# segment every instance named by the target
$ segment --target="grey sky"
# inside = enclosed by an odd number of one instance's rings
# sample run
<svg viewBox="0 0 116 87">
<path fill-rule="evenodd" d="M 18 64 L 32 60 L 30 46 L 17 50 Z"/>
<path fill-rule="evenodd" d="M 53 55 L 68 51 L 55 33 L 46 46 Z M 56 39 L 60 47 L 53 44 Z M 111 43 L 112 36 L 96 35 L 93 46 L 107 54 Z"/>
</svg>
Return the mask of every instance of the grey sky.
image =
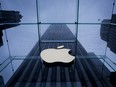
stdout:
<svg viewBox="0 0 116 87">
<path fill-rule="evenodd" d="M 77 17 L 76 18 L 77 12 L 77 8 L 76 3 L 77 5 L 77 0 L 38 0 L 39 9 L 39 13 L 40 21 L 43 22 L 67 22 L 73 23 L 75 22 Z M 109 19 L 111 18 L 112 6 L 114 0 L 84 0 L 80 0 L 79 7 L 80 5 L 79 16 L 79 22 L 101 22 L 103 18 L 104 19 Z M 20 11 L 23 16 L 22 22 L 37 22 L 36 17 L 36 0 L 1 0 L 2 6 L 3 9 L 12 10 L 16 10 Z M 101 21 L 98 21 L 98 19 L 101 19 Z"/>
</svg>

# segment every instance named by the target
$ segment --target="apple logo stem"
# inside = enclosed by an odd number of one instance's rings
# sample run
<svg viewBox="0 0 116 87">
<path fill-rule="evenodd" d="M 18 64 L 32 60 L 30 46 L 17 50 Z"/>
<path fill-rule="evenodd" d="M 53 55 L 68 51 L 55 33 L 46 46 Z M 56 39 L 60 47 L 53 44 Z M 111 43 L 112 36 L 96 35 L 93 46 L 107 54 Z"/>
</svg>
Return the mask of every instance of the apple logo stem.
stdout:
<svg viewBox="0 0 116 87">
<path fill-rule="evenodd" d="M 61 49 L 64 48 L 64 45 L 60 45 L 62 46 L 58 46 L 57 49 Z"/>
</svg>

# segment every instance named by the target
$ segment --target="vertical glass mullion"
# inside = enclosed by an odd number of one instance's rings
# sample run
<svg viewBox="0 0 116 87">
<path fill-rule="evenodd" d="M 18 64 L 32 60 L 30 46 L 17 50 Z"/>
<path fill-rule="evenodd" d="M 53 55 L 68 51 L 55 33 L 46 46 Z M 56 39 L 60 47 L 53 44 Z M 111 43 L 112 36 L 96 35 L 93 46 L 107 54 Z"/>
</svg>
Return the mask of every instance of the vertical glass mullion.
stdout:
<svg viewBox="0 0 116 87">
<path fill-rule="evenodd" d="M 79 0 L 76 0 L 77 4 L 76 3 L 77 7 L 77 16 L 76 29 L 76 46 L 75 51 L 76 55 L 74 56 L 77 56 L 77 46 L 78 34 L 78 27 L 79 15 Z"/>
<path fill-rule="evenodd" d="M 39 3 L 38 5 L 39 0 L 36 0 L 36 7 L 37 19 L 37 24 L 38 30 L 38 34 L 39 46 L 39 55 L 41 50 L 40 47 L 40 42 L 41 44 L 40 40 L 41 42 L 40 38 L 41 40 L 40 36 L 40 32 L 39 25 L 40 27 L 39 18 Z"/>
</svg>

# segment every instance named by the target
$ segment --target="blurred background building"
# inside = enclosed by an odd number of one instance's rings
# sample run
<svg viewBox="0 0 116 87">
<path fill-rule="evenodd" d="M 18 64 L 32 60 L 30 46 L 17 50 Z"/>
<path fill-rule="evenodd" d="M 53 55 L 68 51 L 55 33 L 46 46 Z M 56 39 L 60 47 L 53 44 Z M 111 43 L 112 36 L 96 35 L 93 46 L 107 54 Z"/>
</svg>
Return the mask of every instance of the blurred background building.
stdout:
<svg viewBox="0 0 116 87">
<path fill-rule="evenodd" d="M 19 24 L 18 24 L 21 21 L 22 16 L 19 11 L 2 10 L 1 3 L 0 3 L 0 7 L 1 9 L 0 9 L 0 46 L 2 46 L 3 44 L 2 36 L 3 36 L 2 30 L 8 29 L 9 28 L 15 27 L 18 26 Z M 17 23 L 17 24 L 7 24 L 7 23 Z M 6 24 L 5 24 L 6 23 Z"/>
<path fill-rule="evenodd" d="M 101 24 L 101 32 L 100 30 L 101 39 L 102 39 L 108 43 L 108 46 L 112 52 L 116 53 L 116 26 L 108 24 L 111 22 L 112 23 L 116 23 L 116 14 L 114 14 L 113 13 L 112 18 L 111 20 L 105 19 L 101 22 L 104 24 Z"/>
</svg>

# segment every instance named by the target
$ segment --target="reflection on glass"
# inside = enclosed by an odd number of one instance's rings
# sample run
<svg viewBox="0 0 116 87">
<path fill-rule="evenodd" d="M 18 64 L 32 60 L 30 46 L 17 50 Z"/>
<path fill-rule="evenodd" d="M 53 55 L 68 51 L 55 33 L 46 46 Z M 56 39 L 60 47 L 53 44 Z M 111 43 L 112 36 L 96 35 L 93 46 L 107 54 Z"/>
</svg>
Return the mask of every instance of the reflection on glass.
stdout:
<svg viewBox="0 0 116 87">
<path fill-rule="evenodd" d="M 77 15 L 76 17 L 77 13 L 77 2 L 76 0 L 72 0 L 70 3 L 70 0 L 39 0 L 39 19 L 43 24 L 43 22 L 46 23 L 73 23 L 77 21 L 76 18 L 77 20 Z"/>
<path fill-rule="evenodd" d="M 101 40 L 100 33 L 100 26 L 102 25 L 79 25 L 78 28 L 78 39 L 87 52 L 90 53 L 92 52 L 96 54 L 97 55 L 105 55 L 105 51 L 107 43 L 105 41 Z"/>
<path fill-rule="evenodd" d="M 20 26 L 13 28 L 7 30 L 7 35 L 9 40 L 9 44 L 11 55 L 12 56 L 26 56 L 38 41 L 38 30 L 36 25 L 20 25 Z"/>
<path fill-rule="evenodd" d="M 21 64 L 23 62 L 23 58 L 22 60 L 15 60 L 15 58 L 12 62 L 13 67 L 14 71 L 15 72 Z"/>
<path fill-rule="evenodd" d="M 75 42 L 76 40 L 76 24 L 66 24 L 68 25 L 64 24 L 48 24 L 46 25 L 40 25 L 40 30 L 41 38 L 41 42 Z"/>
<path fill-rule="evenodd" d="M 10 57 L 8 58 L 1 63 L 0 68 L 0 72 L 2 72 L 11 62 L 11 58 Z"/>
<path fill-rule="evenodd" d="M 84 1 L 86 0 L 80 0 L 79 7 L 79 22 L 84 23 L 102 23 L 100 22 L 104 19 L 111 19 L 112 12 L 113 2 L 115 0 L 108 0 L 106 3 L 106 0 L 95 0 L 97 1 L 89 0 Z"/>
<path fill-rule="evenodd" d="M 11 0 L 1 0 L 1 4 L 2 10 L 4 10 L 13 11 L 11 10 L 19 11 L 23 17 L 21 22 L 24 23 L 31 23 L 29 22 L 33 23 L 37 22 L 37 18 L 36 5 L 36 0 L 31 1 L 33 0 L 28 1 L 30 0 L 22 0 L 24 1 L 18 0 L 13 1 Z"/>
<path fill-rule="evenodd" d="M 116 14 L 116 0 L 115 0 L 113 12 L 113 14 Z"/>
<path fill-rule="evenodd" d="M 3 32 L 3 36 L 0 37 L 2 42 L 2 45 L 0 47 L 0 64 L 4 61 L 9 57 L 9 53 L 8 48 L 6 37 L 5 31 L 3 29 L 2 34 Z"/>
<path fill-rule="evenodd" d="M 110 71 L 114 72 L 112 71 L 115 70 L 116 70 L 116 66 L 115 68 L 116 64 L 116 61 L 115 63 L 116 59 L 115 60 L 116 56 L 116 32 L 115 34 L 116 30 L 116 26 L 115 25 L 111 25 L 107 24 L 108 25 L 104 24 L 106 25 L 102 24 L 101 29 L 101 39 L 108 43 L 107 47 L 108 46 L 107 48 L 106 55 L 109 59 L 105 59 L 107 60 L 105 61 L 109 63 L 112 68 L 108 67 Z M 115 15 L 112 15 L 112 20 L 110 21 L 114 23 L 115 21 Z M 107 63 L 104 65 L 108 66 L 108 64 Z"/>
<path fill-rule="evenodd" d="M 11 62 L 1 73 L 0 71 L 0 75 L 2 75 L 4 79 L 4 83 L 6 84 L 9 79 L 10 79 L 13 74 L 13 69 L 12 71 Z"/>
<path fill-rule="evenodd" d="M 116 71 L 116 53 L 113 52 L 108 48 L 107 47 L 107 51 L 106 55 L 108 58 L 106 61 L 110 64 L 112 68 Z M 114 71 L 112 69 L 109 70 Z"/>
</svg>

